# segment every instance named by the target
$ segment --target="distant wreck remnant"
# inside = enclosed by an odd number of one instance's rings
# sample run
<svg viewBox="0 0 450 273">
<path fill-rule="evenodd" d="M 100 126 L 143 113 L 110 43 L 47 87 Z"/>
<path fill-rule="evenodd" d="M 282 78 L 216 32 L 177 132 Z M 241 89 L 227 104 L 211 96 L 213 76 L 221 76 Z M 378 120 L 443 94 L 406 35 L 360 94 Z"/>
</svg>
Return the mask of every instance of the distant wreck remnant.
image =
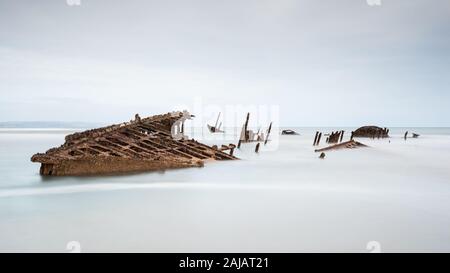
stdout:
<svg viewBox="0 0 450 273">
<path fill-rule="evenodd" d="M 342 142 L 345 131 L 341 130 L 341 131 L 332 132 L 328 137 L 327 139 L 327 143 L 331 144 L 336 143 Z"/>
<path fill-rule="evenodd" d="M 233 160 L 238 158 L 233 156 L 234 145 L 223 145 L 220 149 L 211 147 L 188 138 L 184 134 L 184 121 L 193 117 L 186 110 L 184 112 L 175 112 L 143 118 L 136 115 L 135 120 L 128 122 L 72 134 L 67 136 L 63 145 L 57 148 L 50 149 L 45 153 L 39 153 L 32 156 L 31 161 L 41 163 L 40 174 L 57 176 L 72 175 L 90 175 L 157 170 L 188 167 L 203 166 L 205 160 Z M 230 150 L 230 154 L 225 153 L 226 150 Z"/>
<path fill-rule="evenodd" d="M 376 126 L 365 126 L 358 128 L 356 131 L 352 132 L 352 135 L 351 139 L 353 139 L 353 137 L 358 137 L 377 138 L 385 138 L 389 137 L 389 129 L 385 128 L 381 128 Z"/>
<path fill-rule="evenodd" d="M 265 142 L 266 145 L 272 126 L 272 121 L 270 124 L 265 136 L 263 131 L 262 133 L 260 129 L 256 132 L 253 131 L 248 129 L 248 125 L 249 121 L 250 113 L 247 113 L 246 120 L 242 128 L 238 146 L 239 149 L 241 145 L 241 143 L 258 142 Z"/>
<path fill-rule="evenodd" d="M 214 126 L 212 126 L 208 124 L 207 125 L 208 128 L 211 133 L 224 133 L 224 131 L 220 129 L 220 128 L 222 124 L 222 122 L 219 123 L 221 124 L 218 124 L 220 115 L 221 113 L 219 112 L 216 122 Z"/>
<path fill-rule="evenodd" d="M 326 143 L 330 144 L 334 144 L 342 142 L 343 140 L 344 135 L 345 131 L 343 130 L 339 131 L 332 132 L 328 134 L 324 134 L 324 136 L 327 136 L 326 141 Z M 314 139 L 313 146 L 317 146 L 321 143 L 320 142 L 322 136 L 322 132 L 317 131 Z"/>
<path fill-rule="evenodd" d="M 367 147 L 367 145 L 361 143 L 354 140 L 351 140 L 337 144 L 331 145 L 327 147 L 319 149 L 316 149 L 315 152 L 322 152 L 330 150 L 335 150 L 347 148 L 348 149 L 356 148 L 361 147 Z"/>
<path fill-rule="evenodd" d="M 313 141 L 313 146 L 318 146 L 320 144 L 321 136 L 322 138 L 322 133 L 318 131 L 317 131 L 315 135 L 314 142 Z"/>
<path fill-rule="evenodd" d="M 269 137 L 271 130 L 272 126 L 272 122 L 271 122 L 268 129 L 267 130 L 266 138 L 264 142 L 264 145 L 266 145 L 269 139 Z"/>
<path fill-rule="evenodd" d="M 298 135 L 300 134 L 294 131 L 295 130 L 285 129 L 287 130 L 282 130 L 281 134 L 284 135 Z"/>
</svg>

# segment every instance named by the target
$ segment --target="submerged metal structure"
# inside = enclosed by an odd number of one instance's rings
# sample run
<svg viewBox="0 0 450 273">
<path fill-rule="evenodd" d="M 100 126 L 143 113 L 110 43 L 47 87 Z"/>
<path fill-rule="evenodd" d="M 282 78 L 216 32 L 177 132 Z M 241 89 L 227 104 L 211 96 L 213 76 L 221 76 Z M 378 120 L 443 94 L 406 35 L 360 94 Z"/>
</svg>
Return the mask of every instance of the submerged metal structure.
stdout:
<svg viewBox="0 0 450 273">
<path fill-rule="evenodd" d="M 320 149 L 316 149 L 315 152 L 322 152 L 330 150 L 349 149 L 357 148 L 362 147 L 369 147 L 366 145 L 361 143 L 354 140 L 349 140 L 349 141 L 338 143 L 340 144 L 334 144 Z"/>
<path fill-rule="evenodd" d="M 355 137 L 375 138 L 388 138 L 389 136 L 389 129 L 387 128 L 383 128 L 375 126 L 363 126 L 352 132 L 352 138 Z"/>
<path fill-rule="evenodd" d="M 214 126 L 207 124 L 207 126 L 210 132 L 213 133 L 225 133 L 221 128 L 222 122 L 219 123 L 221 124 L 218 124 L 220 115 L 221 113 L 219 112 L 216 122 Z"/>
<path fill-rule="evenodd" d="M 215 146 L 211 147 L 192 139 L 188 139 L 184 134 L 184 121 L 193 117 L 185 110 L 184 112 L 173 112 L 161 115 L 157 115 L 141 119 L 138 114 L 132 121 L 77 133 L 66 136 L 64 144 L 57 148 L 53 148 L 44 153 L 39 153 L 32 156 L 31 161 L 41 163 L 40 174 L 56 176 L 73 175 L 91 175 L 158 170 L 188 167 L 203 166 L 204 162 L 210 160 L 233 160 L 237 158 L 232 155 L 234 145 L 222 145 L 220 149 Z M 230 150 L 230 154 L 225 153 L 226 150 Z"/>
</svg>

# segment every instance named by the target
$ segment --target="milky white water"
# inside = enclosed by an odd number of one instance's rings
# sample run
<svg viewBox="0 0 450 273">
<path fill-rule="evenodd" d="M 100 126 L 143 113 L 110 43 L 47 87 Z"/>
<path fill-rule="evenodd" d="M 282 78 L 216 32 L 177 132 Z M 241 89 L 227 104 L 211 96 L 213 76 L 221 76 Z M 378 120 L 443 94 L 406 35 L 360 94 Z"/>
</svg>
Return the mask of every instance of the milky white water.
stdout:
<svg viewBox="0 0 450 273">
<path fill-rule="evenodd" d="M 66 252 L 66 244 L 71 241 L 79 241 L 83 252 L 97 251 L 166 252 L 346 252 L 350 251 L 365 252 L 368 241 L 378 241 L 383 252 L 408 251 L 450 251 L 450 128 L 391 128 L 392 138 L 380 140 L 360 139 L 368 148 L 326 152 L 326 159 L 320 160 L 312 145 L 315 128 L 293 128 L 300 132 L 301 136 L 280 136 L 277 147 L 276 141 L 262 147 L 259 154 L 254 154 L 254 144 L 248 144 L 234 154 L 243 160 L 207 163 L 205 167 L 118 176 L 45 178 L 38 176 L 39 164 L 29 162 L 31 155 L 61 144 L 68 130 L 0 130 L 0 251 L 43 251 Z M 403 140 L 402 136 L 405 130 L 421 133 L 420 138 Z M 208 144 L 234 142 L 219 138 L 206 140 Z"/>
</svg>

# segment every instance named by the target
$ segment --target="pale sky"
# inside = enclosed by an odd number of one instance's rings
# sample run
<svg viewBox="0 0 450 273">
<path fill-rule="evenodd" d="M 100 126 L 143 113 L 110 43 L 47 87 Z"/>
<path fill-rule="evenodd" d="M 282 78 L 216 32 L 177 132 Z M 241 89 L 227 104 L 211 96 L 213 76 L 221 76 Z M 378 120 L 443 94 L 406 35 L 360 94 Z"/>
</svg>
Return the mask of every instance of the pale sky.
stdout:
<svg viewBox="0 0 450 273">
<path fill-rule="evenodd" d="M 69 6 L 65 0 L 0 0 L 0 121 L 67 121 L 118 122 L 130 119 L 136 112 L 143 116 L 176 110 L 179 105 L 193 105 L 199 97 L 204 105 L 274 105 L 279 107 L 281 126 L 356 126 L 370 124 L 385 126 L 450 126 L 450 0 L 382 0 L 382 6 L 370 6 L 363 0 L 179 0 L 140 1 L 81 0 L 81 6 Z"/>
</svg>

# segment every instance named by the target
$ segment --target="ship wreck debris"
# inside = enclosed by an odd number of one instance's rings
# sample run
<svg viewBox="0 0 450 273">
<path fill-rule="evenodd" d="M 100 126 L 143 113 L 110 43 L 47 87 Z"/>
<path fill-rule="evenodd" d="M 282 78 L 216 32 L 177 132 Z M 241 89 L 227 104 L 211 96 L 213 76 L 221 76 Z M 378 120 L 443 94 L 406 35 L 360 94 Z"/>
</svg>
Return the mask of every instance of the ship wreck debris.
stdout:
<svg viewBox="0 0 450 273">
<path fill-rule="evenodd" d="M 352 140 L 353 138 L 354 137 L 375 138 L 388 138 L 389 136 L 389 129 L 375 126 L 363 126 L 352 132 Z"/>
<path fill-rule="evenodd" d="M 324 136 L 327 136 L 326 141 L 326 143 L 331 144 L 341 143 L 343 140 L 344 135 L 345 131 L 343 130 L 339 131 L 335 131 L 327 134 L 324 134 Z M 317 146 L 321 143 L 320 142 L 322 136 L 322 132 L 317 131 L 314 139 L 313 146 Z"/>
<path fill-rule="evenodd" d="M 367 147 L 367 145 L 361 143 L 354 140 L 351 140 L 337 144 L 334 144 L 320 149 L 316 149 L 315 152 L 322 152 L 330 150 L 346 149 L 350 149 L 362 147 Z"/>
<path fill-rule="evenodd" d="M 216 120 L 216 122 L 214 126 L 212 126 L 208 124 L 207 125 L 208 128 L 211 133 L 224 133 L 224 131 L 220 129 L 222 124 L 222 123 L 221 121 L 218 125 L 220 115 L 221 115 L 220 111 Z"/>
<path fill-rule="evenodd" d="M 264 133 L 259 128 L 257 132 L 248 129 L 248 125 L 250 116 L 250 113 L 247 113 L 246 120 L 242 128 L 240 137 L 238 145 L 238 148 L 240 148 L 240 144 L 242 143 L 257 142 L 265 142 L 266 145 L 271 130 L 272 124 L 271 122 L 265 136 Z"/>
<path fill-rule="evenodd" d="M 287 130 L 282 130 L 281 134 L 284 135 L 298 135 L 300 134 L 294 131 L 295 130 L 285 129 Z"/>
<path fill-rule="evenodd" d="M 271 130 L 272 126 L 272 122 L 271 122 L 267 131 L 266 137 L 264 143 L 264 145 L 266 145 L 269 139 L 269 137 Z"/>
<path fill-rule="evenodd" d="M 317 131 L 315 135 L 314 142 L 313 141 L 313 146 L 317 146 L 321 143 L 320 142 L 322 136 L 322 132 Z"/>
<path fill-rule="evenodd" d="M 255 153 L 259 153 L 260 143 L 258 142 L 255 147 Z"/>
<path fill-rule="evenodd" d="M 341 142 L 342 142 L 345 131 L 341 130 L 342 131 L 337 131 L 330 133 L 328 137 L 326 142 L 330 144 L 335 144 Z"/>
<path fill-rule="evenodd" d="M 197 167 L 203 166 L 205 161 L 214 160 L 235 160 L 233 153 L 235 145 L 224 145 L 220 148 L 208 146 L 184 135 L 184 122 L 194 116 L 186 111 L 181 112 L 175 112 L 143 118 L 136 115 L 133 121 L 109 126 L 73 134 L 66 136 L 64 144 L 57 148 L 51 148 L 45 153 L 39 153 L 32 156 L 31 161 L 41 163 L 40 171 L 41 175 L 63 176 L 68 175 L 91 175 L 171 169 L 172 168 Z M 224 152 L 230 150 L 229 154 Z"/>
</svg>

